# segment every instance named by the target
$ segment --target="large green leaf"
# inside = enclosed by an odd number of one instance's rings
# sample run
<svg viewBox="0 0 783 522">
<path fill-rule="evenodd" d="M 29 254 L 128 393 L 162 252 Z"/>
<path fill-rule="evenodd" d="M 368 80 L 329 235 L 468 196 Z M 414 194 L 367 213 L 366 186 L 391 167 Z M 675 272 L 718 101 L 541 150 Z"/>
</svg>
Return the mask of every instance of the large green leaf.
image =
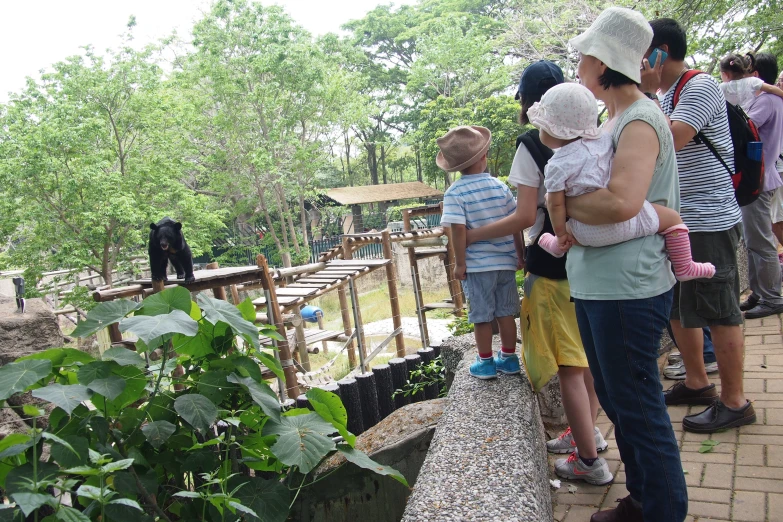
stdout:
<svg viewBox="0 0 783 522">
<path fill-rule="evenodd" d="M 8 457 L 15 456 L 23 453 L 35 444 L 39 438 L 34 439 L 27 434 L 13 433 L 5 437 L 0 443 L 0 460 L 4 459 Z"/>
<path fill-rule="evenodd" d="M 62 385 L 54 383 L 40 389 L 33 390 L 32 395 L 37 398 L 50 402 L 61 408 L 70 415 L 74 409 L 84 401 L 88 400 L 91 395 L 90 390 L 86 387 L 80 384 L 70 385 Z"/>
<path fill-rule="evenodd" d="M 46 359 L 51 361 L 53 369 L 63 366 L 71 366 L 77 363 L 86 364 L 95 360 L 92 356 L 83 351 L 72 348 L 54 348 L 30 354 L 16 359 L 16 361 L 29 360 L 42 360 Z"/>
<path fill-rule="evenodd" d="M 334 427 L 315 413 L 290 417 L 282 416 L 280 422 L 266 422 L 263 431 L 264 435 L 280 435 L 270 450 L 282 462 L 290 466 L 297 466 L 301 473 L 309 473 L 327 455 L 335 449 L 335 443 L 327 435 L 334 431 Z"/>
<path fill-rule="evenodd" d="M 11 497 L 21 509 L 26 517 L 42 506 L 55 501 L 54 497 L 50 495 L 25 491 L 19 491 L 11 494 Z"/>
<path fill-rule="evenodd" d="M 236 306 L 239 311 L 244 319 L 251 323 L 255 323 L 256 317 L 256 311 L 255 307 L 252 302 L 252 300 L 248 297 L 243 301 Z"/>
<path fill-rule="evenodd" d="M 167 314 L 152 316 L 135 316 L 126 318 L 119 325 L 121 332 L 130 331 L 135 334 L 143 341 L 149 345 L 152 340 L 163 336 L 167 334 L 179 333 L 190 336 L 196 335 L 198 331 L 198 323 L 191 318 L 188 314 L 180 310 L 175 310 Z"/>
<path fill-rule="evenodd" d="M 177 423 L 177 415 L 173 408 L 174 398 L 163 393 L 158 393 L 150 402 L 147 412 L 149 416 L 153 421 L 160 420 L 167 420 L 173 423 Z"/>
<path fill-rule="evenodd" d="M 362 468 L 370 470 L 381 475 L 388 475 L 404 485 L 408 486 L 407 481 L 401 473 L 393 468 L 377 463 L 364 453 L 349 446 L 344 444 L 340 444 L 336 447 L 344 457 L 350 462 Z"/>
<path fill-rule="evenodd" d="M 92 400 L 93 404 L 102 411 L 106 410 L 111 415 L 118 415 L 123 409 L 141 399 L 144 395 L 148 379 L 145 375 L 142 370 L 134 366 L 122 366 L 114 369 L 112 373 L 125 381 L 125 388 L 117 397 L 112 400 L 107 399 L 100 395 L 93 395 Z"/>
<path fill-rule="evenodd" d="M 0 522 L 25 522 L 25 517 L 21 510 L 17 507 L 13 507 L 9 505 L 0 505 Z"/>
<path fill-rule="evenodd" d="M 211 330 L 215 327 L 207 323 L 199 323 L 199 330 L 195 336 L 188 336 L 180 334 L 175 334 L 172 339 L 173 350 L 179 355 L 187 355 L 193 358 L 201 358 L 215 353 L 212 344 L 213 339 L 211 333 L 204 330 Z"/>
<path fill-rule="evenodd" d="M 113 361 L 122 366 L 131 366 L 141 367 L 146 365 L 145 360 L 136 352 L 120 346 L 110 348 L 103 353 L 102 356 L 103 361 Z"/>
<path fill-rule="evenodd" d="M 227 377 L 228 382 L 240 384 L 246 388 L 250 394 L 254 402 L 259 405 L 264 413 L 278 423 L 281 418 L 280 412 L 281 406 L 277 396 L 265 382 L 258 382 L 250 377 L 241 377 L 235 374 L 232 374 Z"/>
<path fill-rule="evenodd" d="M 141 314 L 151 316 L 167 314 L 175 310 L 180 310 L 190 315 L 192 306 L 191 296 L 189 291 L 183 287 L 178 286 L 173 288 L 163 290 L 148 297 L 141 302 Z"/>
<path fill-rule="evenodd" d="M 72 452 L 61 445 L 51 445 L 51 457 L 63 468 L 71 468 L 87 464 L 88 461 L 87 456 L 89 444 L 88 440 L 84 437 L 76 435 L 64 436 L 64 440 L 69 443 L 76 452 Z"/>
<path fill-rule="evenodd" d="M 16 393 L 24 391 L 27 387 L 44 378 L 50 375 L 52 368 L 52 363 L 48 360 L 25 360 L 7 364 L 0 368 L 0 400 L 4 400 Z"/>
<path fill-rule="evenodd" d="M 176 430 L 176 426 L 168 421 L 162 420 L 152 422 L 142 427 L 142 431 L 146 437 L 148 442 L 156 449 L 160 448 Z"/>
<path fill-rule="evenodd" d="M 192 426 L 203 434 L 206 433 L 209 428 L 217 419 L 218 411 L 215 405 L 207 398 L 199 394 L 187 394 L 177 398 L 174 403 L 174 408 L 180 416 Z"/>
<path fill-rule="evenodd" d="M 216 405 L 219 404 L 229 396 L 234 391 L 238 389 L 236 385 L 228 382 L 227 378 L 230 373 L 226 370 L 210 370 L 198 376 L 197 389 L 199 393 L 205 396 Z"/>
<path fill-rule="evenodd" d="M 242 483 L 247 482 L 235 495 L 243 504 L 253 510 L 257 516 L 247 515 L 248 520 L 264 522 L 285 522 L 288 517 L 291 499 L 289 489 L 278 480 L 267 480 L 257 477 L 233 477 L 229 482 L 229 489 L 233 489 Z"/>
<path fill-rule="evenodd" d="M 356 436 L 347 431 L 347 425 L 348 419 L 346 410 L 339 396 L 333 393 L 316 388 L 308 390 L 306 395 L 315 412 L 319 414 L 324 420 L 331 423 L 350 446 L 354 447 Z"/>
<path fill-rule="evenodd" d="M 112 301 L 101 303 L 87 313 L 87 317 L 84 321 L 80 321 L 76 328 L 71 334 L 76 337 L 86 337 L 122 319 L 129 313 L 139 308 L 140 304 L 129 300 L 121 299 Z"/>
<path fill-rule="evenodd" d="M 116 399 L 124 390 L 126 386 L 126 381 L 122 378 L 116 375 L 111 375 L 105 378 L 94 379 L 88 386 L 90 390 L 103 396 L 110 400 Z"/>
<path fill-rule="evenodd" d="M 61 505 L 58 510 L 56 516 L 57 520 L 60 520 L 64 522 L 90 522 L 90 518 L 83 513 L 73 508 L 67 506 Z"/>
<path fill-rule="evenodd" d="M 280 379 L 284 381 L 285 377 L 283 369 L 281 363 L 275 357 L 268 354 L 260 350 L 256 351 L 256 355 L 261 362 Z"/>
<path fill-rule="evenodd" d="M 255 325 L 244 318 L 238 308 L 225 301 L 209 297 L 203 294 L 199 294 L 198 298 L 198 302 L 202 309 L 205 317 L 210 323 L 215 324 L 220 321 L 229 324 L 236 333 L 243 336 L 252 343 L 254 347 L 259 348 L 258 328 Z"/>
<path fill-rule="evenodd" d="M 96 379 L 101 379 L 106 378 L 112 373 L 112 369 L 117 365 L 109 361 L 94 361 L 80 367 L 77 373 L 77 378 L 80 384 L 88 385 Z"/>
</svg>

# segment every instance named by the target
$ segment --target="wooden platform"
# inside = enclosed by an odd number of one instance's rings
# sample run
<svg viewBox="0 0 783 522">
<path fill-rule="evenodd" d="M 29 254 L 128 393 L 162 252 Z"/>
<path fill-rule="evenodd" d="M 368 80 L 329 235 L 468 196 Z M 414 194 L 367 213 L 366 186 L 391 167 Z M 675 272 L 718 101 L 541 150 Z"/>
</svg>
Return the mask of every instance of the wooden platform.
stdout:
<svg viewBox="0 0 783 522">
<path fill-rule="evenodd" d="M 256 266 L 247 266 L 245 267 L 230 267 L 214 269 L 206 269 L 194 271 L 195 283 L 185 284 L 183 279 L 169 278 L 166 284 L 176 284 L 186 288 L 191 284 L 195 284 L 213 280 L 217 286 L 225 286 L 222 279 L 234 279 L 240 276 L 244 280 L 250 280 L 255 276 L 260 278 L 261 269 Z M 149 278 L 144 278 L 131 281 L 129 284 L 139 284 L 145 286 L 151 286 L 153 281 Z"/>
<path fill-rule="evenodd" d="M 302 274 L 295 278 L 294 282 L 283 287 L 277 287 L 276 292 L 278 303 L 283 312 L 305 304 L 329 291 L 333 290 L 347 284 L 349 280 L 360 277 L 388 265 L 392 261 L 383 259 L 384 260 L 334 260 L 327 262 L 325 268 L 314 272 Z M 266 299 L 262 297 L 252 301 L 258 310 L 266 307 Z"/>
</svg>

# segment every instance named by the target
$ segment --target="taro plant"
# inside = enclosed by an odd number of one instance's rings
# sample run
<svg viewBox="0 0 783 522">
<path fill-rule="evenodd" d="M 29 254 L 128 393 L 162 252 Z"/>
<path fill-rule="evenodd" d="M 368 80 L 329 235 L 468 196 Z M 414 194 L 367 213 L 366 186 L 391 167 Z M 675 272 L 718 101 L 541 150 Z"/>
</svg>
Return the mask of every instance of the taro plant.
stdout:
<svg viewBox="0 0 783 522">
<path fill-rule="evenodd" d="M 355 437 L 347 429 L 347 414 L 338 395 L 312 388 L 307 395 L 315 411 L 298 409 L 282 412 L 277 396 L 264 379 L 262 365 L 283 378 L 282 368 L 272 352 L 259 345 L 259 327 L 254 326 L 255 310 L 249 299 L 237 306 L 200 294 L 195 303 L 187 290 L 177 287 L 151 296 L 139 303 L 123 300 L 101 303 L 90 311 L 74 332 L 74 336 L 87 336 L 118 321 L 120 330 L 137 335 L 137 352 L 121 347 L 110 348 L 98 359 L 75 349 L 57 348 L 27 356 L 0 368 L 0 401 L 30 390 L 35 398 L 52 404 L 47 423 L 39 422 L 45 411 L 30 404 L 24 412 L 33 422 L 27 433 L 12 434 L 0 441 L 0 484 L 10 502 L 0 506 L 0 520 L 135 522 L 187 520 L 226 522 L 248 521 L 283 522 L 300 491 L 313 482 L 309 474 L 327 457 L 339 451 L 349 462 L 406 483 L 400 472 L 375 462 L 354 448 Z M 261 327 L 261 334 L 275 337 L 277 332 Z"/>
</svg>

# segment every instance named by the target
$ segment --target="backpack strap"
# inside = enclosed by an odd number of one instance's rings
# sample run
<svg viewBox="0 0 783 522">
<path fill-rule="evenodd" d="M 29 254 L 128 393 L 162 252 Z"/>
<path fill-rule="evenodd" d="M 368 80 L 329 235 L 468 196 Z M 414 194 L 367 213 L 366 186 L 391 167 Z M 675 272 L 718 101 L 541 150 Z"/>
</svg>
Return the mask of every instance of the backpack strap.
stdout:
<svg viewBox="0 0 783 522">
<path fill-rule="evenodd" d="M 676 85 L 672 105 L 672 112 L 679 101 L 682 90 L 687 82 L 699 74 L 706 74 L 703 72 L 698 70 L 692 69 L 693 70 L 688 70 L 681 76 Z"/>
<path fill-rule="evenodd" d="M 524 145 L 537 165 L 541 179 L 542 184 L 544 181 L 544 173 L 546 164 L 553 154 L 553 151 L 542 144 L 539 137 L 539 133 L 538 129 L 533 129 L 521 135 L 517 139 L 517 147 Z"/>
<path fill-rule="evenodd" d="M 672 113 L 680 99 L 681 92 L 684 87 L 691 79 L 700 74 L 706 74 L 703 71 L 692 69 L 686 71 L 679 79 L 676 85 L 672 103 Z M 708 138 L 700 131 L 694 136 L 693 140 L 697 143 L 703 143 L 720 162 L 724 167 L 731 177 L 733 174 L 728 165 Z"/>
</svg>

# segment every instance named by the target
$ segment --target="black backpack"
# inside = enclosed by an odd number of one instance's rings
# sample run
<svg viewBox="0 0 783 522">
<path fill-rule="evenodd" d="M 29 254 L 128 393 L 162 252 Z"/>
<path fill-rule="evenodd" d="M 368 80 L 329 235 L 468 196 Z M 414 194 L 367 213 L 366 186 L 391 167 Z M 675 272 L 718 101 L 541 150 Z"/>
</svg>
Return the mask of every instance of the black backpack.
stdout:
<svg viewBox="0 0 783 522">
<path fill-rule="evenodd" d="M 734 156 L 735 168 L 733 172 L 710 141 L 699 131 L 694 138 L 695 143 L 704 143 L 716 158 L 721 162 L 731 177 L 735 193 L 735 197 L 739 206 L 745 206 L 756 200 L 763 189 L 764 181 L 764 159 L 757 161 L 748 156 L 748 142 L 761 142 L 757 127 L 741 107 L 726 102 L 728 121 L 734 149 Z M 682 90 L 686 83 L 695 76 L 704 72 L 696 70 L 688 70 L 682 76 L 676 86 L 673 99 L 672 110 L 676 107 Z"/>
<path fill-rule="evenodd" d="M 556 258 L 541 248 L 538 244 L 538 238 L 536 242 L 525 249 L 525 260 L 526 272 L 539 276 L 555 280 L 567 279 L 566 266 L 567 254 L 560 258 Z M 524 145 L 534 160 L 541 174 L 541 183 L 544 183 L 543 173 L 547 162 L 553 156 L 553 151 L 545 146 L 540 142 L 538 129 L 533 129 L 517 137 L 516 146 Z M 548 232 L 554 235 L 554 230 L 547 209 L 543 207 L 545 219 L 542 233 Z"/>
</svg>

